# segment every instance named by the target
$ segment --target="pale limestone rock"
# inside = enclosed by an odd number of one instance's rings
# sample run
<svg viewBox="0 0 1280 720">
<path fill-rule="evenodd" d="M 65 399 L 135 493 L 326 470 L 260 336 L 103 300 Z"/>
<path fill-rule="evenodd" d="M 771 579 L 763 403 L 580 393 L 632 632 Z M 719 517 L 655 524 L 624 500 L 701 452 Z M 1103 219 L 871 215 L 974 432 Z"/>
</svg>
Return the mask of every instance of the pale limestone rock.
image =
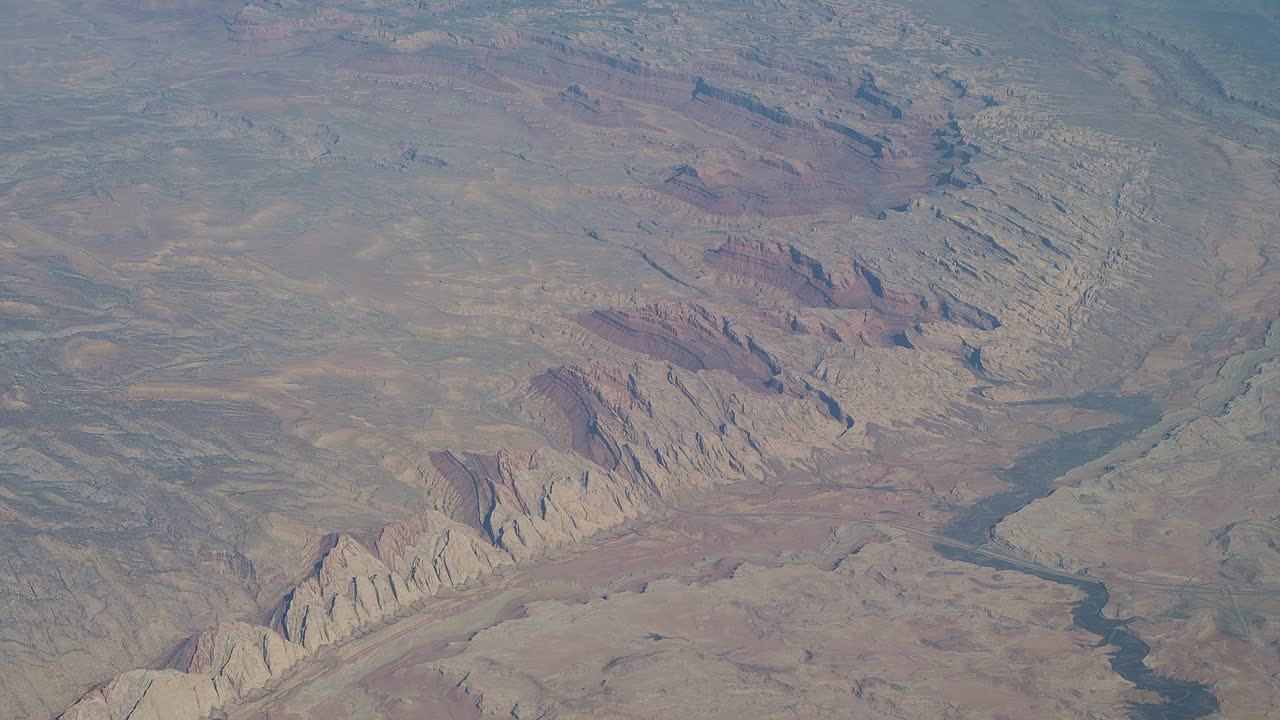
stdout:
<svg viewBox="0 0 1280 720">
<path fill-rule="evenodd" d="M 286 640 L 269 628 L 238 622 L 219 625 L 191 638 L 178 654 L 173 667 L 163 670 L 138 670 L 127 672 L 87 694 L 61 716 L 65 720 L 198 720 L 279 678 L 308 654 L 303 648 Z"/>
<path fill-rule="evenodd" d="M 404 608 L 447 587 L 462 585 L 513 559 L 478 536 L 472 529 L 452 521 L 436 511 L 426 511 L 404 523 L 385 528 L 371 549 L 347 534 L 341 535 L 322 560 L 317 574 L 298 586 L 286 602 L 280 623 L 285 637 L 310 651 L 341 641 L 371 625 L 391 617 Z"/>
<path fill-rule="evenodd" d="M 207 716 L 222 704 L 213 680 L 208 675 L 184 673 L 176 670 L 135 670 L 124 673 L 103 686 L 89 693 L 61 716 L 62 720 L 198 720 Z"/>
<path fill-rule="evenodd" d="M 278 632 L 265 627 L 236 622 L 219 625 L 194 637 L 177 657 L 173 667 L 191 674 L 211 676 L 219 698 L 234 698 L 261 687 L 281 676 L 307 655 L 305 649 L 284 639 Z"/>
</svg>

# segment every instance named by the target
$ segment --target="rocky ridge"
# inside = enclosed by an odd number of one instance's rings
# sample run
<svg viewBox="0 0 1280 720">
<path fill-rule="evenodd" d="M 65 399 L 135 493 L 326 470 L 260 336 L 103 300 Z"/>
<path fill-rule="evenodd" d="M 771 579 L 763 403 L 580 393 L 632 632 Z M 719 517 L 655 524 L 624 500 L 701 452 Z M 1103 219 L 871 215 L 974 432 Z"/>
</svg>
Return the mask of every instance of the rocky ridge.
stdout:
<svg viewBox="0 0 1280 720">
<path fill-rule="evenodd" d="M 589 32 L 563 38 L 540 33 L 397 35 L 381 24 L 376 31 L 345 35 L 344 52 L 369 47 L 330 75 L 357 93 L 421 82 L 453 100 L 511 102 L 502 112 L 546 123 L 564 109 L 546 96 L 578 101 L 583 143 L 627 143 L 630 117 L 663 123 L 657 161 L 634 163 L 638 180 L 584 191 L 582 204 L 641 200 L 669 225 L 639 241 L 684 288 L 632 292 L 593 286 L 502 298 L 523 306 L 501 321 L 517 340 L 561 333 L 538 347 L 537 362 L 513 371 L 512 411 L 498 403 L 481 407 L 509 425 L 479 429 L 464 450 L 387 430 L 361 402 L 385 403 L 376 379 L 341 384 L 327 376 L 315 386 L 344 400 L 376 463 L 395 449 L 387 464 L 404 483 L 407 507 L 428 509 L 376 532 L 386 518 L 326 519 L 317 526 L 361 528 L 325 537 L 317 572 L 289 592 L 268 629 L 211 631 L 246 654 L 262 631 L 309 652 L 350 637 L 425 597 L 653 509 L 660 495 L 816 465 L 815 453 L 847 453 L 933 443 L 985 425 L 986 401 L 972 389 L 1009 400 L 1072 391 L 1091 382 L 1077 348 L 1101 348 L 1119 366 L 1137 350 L 1088 335 L 1092 322 L 1128 323 L 1116 295 L 1162 269 L 1158 249 L 1143 248 L 1148 150 L 1049 121 L 1017 89 L 987 84 L 960 71 L 919 80 L 921 88 L 945 87 L 937 98 L 907 96 L 893 76 L 754 50 L 747 70 L 705 60 L 719 49 L 693 44 L 679 57 L 622 49 Z M 344 150 L 360 138 L 337 124 L 296 125 L 205 105 L 156 103 L 145 107 L 145 121 L 196 130 L 197 138 L 309 164 L 331 156 L 340 128 Z M 151 692 L 134 676 L 94 691 L 84 702 L 103 713 L 191 680 L 194 713 L 280 677 L 236 661 L 221 680 L 219 663 L 175 666 L 195 678 L 175 680 L 168 669 Z M 216 387 L 210 394 L 308 419 L 320 406 L 282 402 L 280 388 L 300 388 L 323 374 L 313 365 Z M 432 328 L 416 308 L 396 318 L 395 302 L 368 301 L 375 291 L 352 282 L 344 298 L 263 323 L 268 337 L 348 302 L 378 308 L 352 322 Z M 179 245 L 156 255 L 193 259 L 182 276 L 209 286 L 234 275 L 264 283 L 274 269 L 239 259 L 197 257 Z M 255 578 L 264 550 L 218 547 L 209 564 L 269 590 L 264 605 L 276 601 L 281 584 Z M 877 42 L 923 42 L 910 19 L 886 12 L 873 20 L 894 32 Z M 844 173 L 883 183 L 894 191 L 875 200 L 829 181 Z M 342 442 L 344 435 L 317 422 L 298 432 L 303 451 Z M 458 273 L 468 283 L 504 285 L 482 247 L 479 260 Z M 406 140 L 376 166 L 396 170 L 431 157 Z M 607 215 L 595 240 L 637 236 L 630 214 Z M 516 426 L 548 439 L 544 449 L 504 448 L 500 435 Z M 684 146 L 675 126 L 710 133 L 733 149 Z M 409 189 L 460 198 L 462 189 L 395 177 Z M 676 175 L 710 203 L 659 187 Z M 484 303 L 446 303 L 446 311 L 502 314 Z M 23 451 L 19 470 L 39 466 L 57 453 Z M 258 231 L 248 223 L 226 230 L 231 247 Z M 289 278 L 287 288 L 333 288 L 314 274 L 311 285 Z M 275 458 L 255 456 L 267 475 L 282 465 Z M 16 328 L 12 336 L 38 341 L 39 330 Z M 290 569 L 310 566 L 315 556 L 289 559 Z M 12 393 L 15 408 L 32 398 L 20 387 Z M 431 341 L 457 342 L 466 334 L 439 333 Z M 170 326 L 158 321 L 145 334 L 162 335 Z M 522 156 L 501 172 L 534 165 Z M 458 391 L 444 402 L 474 402 Z M 533 160 L 547 148 L 531 141 Z M 423 268 L 449 256 L 443 248 Z"/>
<path fill-rule="evenodd" d="M 607 362 L 555 368 L 533 379 L 524 412 L 551 431 L 562 451 L 550 448 L 527 455 L 500 452 L 487 461 L 434 459 L 420 471 L 439 508 L 382 530 L 372 542 L 345 533 L 337 536 L 313 575 L 290 592 L 276 614 L 277 626 L 221 625 L 198 636 L 191 661 L 172 669 L 131 671 L 90 692 L 62 716 L 71 720 L 126 720 L 142 710 L 177 720 L 202 718 L 275 681 L 305 657 L 397 615 L 443 588 L 455 587 L 559 543 L 576 541 L 654 507 L 653 501 L 669 489 L 706 487 L 716 481 L 767 478 L 775 465 L 800 466 L 810 461 L 813 446 L 840 437 L 846 446 L 864 436 L 854 417 L 858 384 L 830 358 L 814 372 L 799 375 L 747 337 L 725 332 L 724 322 L 702 308 L 674 317 L 662 309 L 641 312 L 597 311 L 584 324 L 609 339 L 606 329 L 638 323 L 666 349 L 658 351 L 615 335 L 612 339 L 653 359 L 627 367 Z M 836 278 L 803 252 L 774 245 L 749 245 L 785 262 L 785 269 L 745 273 L 741 264 L 722 263 L 717 270 L 773 284 L 806 305 L 824 310 L 869 311 L 908 318 L 913 323 L 952 324 L 985 334 L 999 329 L 994 316 L 957 302 L 889 294 L 879 276 L 856 264 Z M 744 376 L 773 392 L 734 393 L 699 377 L 722 372 Z M 682 332 L 694 332 L 696 351 L 676 350 Z M 716 251 L 708 257 L 713 266 L 724 253 Z"/>
</svg>

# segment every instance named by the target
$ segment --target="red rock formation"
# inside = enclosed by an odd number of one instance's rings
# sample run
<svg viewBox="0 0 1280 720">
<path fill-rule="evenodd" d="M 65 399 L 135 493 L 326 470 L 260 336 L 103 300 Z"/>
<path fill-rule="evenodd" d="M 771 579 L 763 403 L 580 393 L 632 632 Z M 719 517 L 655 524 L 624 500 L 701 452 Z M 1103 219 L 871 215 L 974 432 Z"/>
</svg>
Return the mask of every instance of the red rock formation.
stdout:
<svg viewBox="0 0 1280 720">
<path fill-rule="evenodd" d="M 742 281 L 762 283 L 786 291 L 805 307 L 856 308 L 870 308 L 878 291 L 882 292 L 879 282 L 872 275 L 859 273 L 843 278 L 835 278 L 823 266 L 821 262 L 790 245 L 732 237 L 718 248 L 706 251 L 704 258 L 708 265 L 726 276 Z"/>
<path fill-rule="evenodd" d="M 569 446 L 580 455 L 607 470 L 618 469 L 624 457 L 618 442 L 626 415 L 626 410 L 610 402 L 597 380 L 580 368 L 571 366 L 563 366 L 545 372 L 533 379 L 532 388 L 549 400 L 559 411 L 563 419 Z M 646 406 L 646 412 L 653 412 L 641 398 L 633 382 L 628 384 L 629 395 Z"/>
<path fill-rule="evenodd" d="M 490 517 L 497 504 L 502 503 L 525 514 L 529 514 L 529 508 L 504 463 L 502 456 L 497 454 L 456 453 L 450 451 L 430 453 L 430 462 L 448 487 L 438 488 L 446 512 L 451 518 L 474 528 L 492 541 L 497 538 Z M 380 544 L 378 555 L 383 555 Z"/>
<path fill-rule="evenodd" d="M 735 80 L 789 82 L 792 75 L 777 72 L 753 73 L 717 66 L 713 77 L 653 67 L 642 62 L 569 45 L 560 40 L 518 33 L 487 43 L 451 36 L 418 56 L 355 60 L 357 69 L 385 74 L 425 74 L 456 78 L 496 92 L 512 93 L 522 83 L 563 90 L 543 102 L 581 123 L 604 127 L 626 127 L 637 123 L 622 99 L 653 106 L 656 125 L 677 129 L 691 120 L 739 139 L 748 149 L 731 161 L 682 166 L 655 189 L 709 213 L 729 216 L 752 213 L 768 216 L 785 216 L 837 208 L 872 217 L 953 176 L 953 168 L 967 161 L 976 149 L 962 144 L 935 119 L 910 115 L 903 110 L 904 101 L 890 97 L 866 76 L 856 88 L 852 78 L 840 78 L 822 69 L 797 67 L 792 71 L 807 83 L 824 85 L 864 110 L 842 119 L 802 117 L 730 86 Z M 664 122 L 675 114 L 678 123 Z"/>
<path fill-rule="evenodd" d="M 877 275 L 857 261 L 851 261 L 842 267 L 829 268 L 820 261 L 791 245 L 732 237 L 722 245 L 703 253 L 707 264 L 732 281 L 749 286 L 760 284 L 775 287 L 792 295 L 802 306 L 847 309 L 869 309 L 901 320 L 885 326 L 899 330 L 917 322 L 946 321 L 986 330 L 998 327 L 1000 323 L 993 315 L 937 290 L 933 290 L 930 297 L 920 293 L 904 292 L 888 289 Z"/>
<path fill-rule="evenodd" d="M 799 170 L 792 163 L 763 158 L 680 166 L 665 182 L 654 186 L 656 190 L 709 213 L 725 216 L 736 216 L 749 213 L 769 217 L 785 217 L 823 211 L 835 207 L 842 207 L 857 212 L 865 211 L 869 202 L 867 194 L 861 185 L 829 173 Z"/>
<path fill-rule="evenodd" d="M 764 311 L 757 314 L 762 321 L 776 328 L 798 334 L 822 337 L 837 343 L 875 347 L 901 346 L 909 348 L 910 344 L 902 342 L 916 324 L 912 319 L 891 315 L 872 309 L 866 309 L 859 312 L 846 312 L 834 317 L 801 317 L 795 313 Z"/>
<path fill-rule="evenodd" d="M 779 372 L 777 361 L 748 337 L 741 336 L 730 327 L 729 321 L 696 304 L 656 304 L 636 310 L 598 310 L 577 319 L 579 323 L 601 337 L 617 345 L 690 370 L 725 370 L 750 387 L 756 388 Z"/>
</svg>

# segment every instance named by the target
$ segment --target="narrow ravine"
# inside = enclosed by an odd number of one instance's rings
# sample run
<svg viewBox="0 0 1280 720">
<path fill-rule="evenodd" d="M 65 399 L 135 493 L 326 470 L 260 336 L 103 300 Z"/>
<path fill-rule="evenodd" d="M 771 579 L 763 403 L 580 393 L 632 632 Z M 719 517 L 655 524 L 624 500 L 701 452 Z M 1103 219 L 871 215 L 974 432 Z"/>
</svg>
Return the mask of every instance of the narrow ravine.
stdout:
<svg viewBox="0 0 1280 720">
<path fill-rule="evenodd" d="M 1060 436 L 1037 447 L 1000 475 L 1012 488 L 972 505 L 942 531 L 947 537 L 980 547 L 990 541 L 992 529 L 1003 519 L 1034 501 L 1047 496 L 1054 489 L 1054 481 L 1076 467 L 1091 462 L 1137 436 L 1160 419 L 1160 409 L 1146 396 L 1087 395 L 1070 401 L 1076 407 L 1125 415 L 1127 419 L 1115 424 Z M 965 548 L 937 543 L 935 550 L 949 559 L 985 567 L 1029 574 L 1050 582 L 1073 586 L 1086 594 L 1074 604 L 1072 612 L 1074 625 L 1100 637 L 1098 646 L 1111 646 L 1110 663 L 1113 670 L 1140 690 L 1157 692 L 1164 701 L 1131 704 L 1129 716 L 1137 720 L 1192 720 L 1210 715 L 1218 711 L 1220 704 L 1208 685 L 1155 674 L 1144 662 L 1151 648 L 1130 628 L 1128 620 L 1107 618 L 1104 611 L 1111 597 L 1103 582 L 1082 577 L 1065 576 L 1012 563 Z"/>
</svg>

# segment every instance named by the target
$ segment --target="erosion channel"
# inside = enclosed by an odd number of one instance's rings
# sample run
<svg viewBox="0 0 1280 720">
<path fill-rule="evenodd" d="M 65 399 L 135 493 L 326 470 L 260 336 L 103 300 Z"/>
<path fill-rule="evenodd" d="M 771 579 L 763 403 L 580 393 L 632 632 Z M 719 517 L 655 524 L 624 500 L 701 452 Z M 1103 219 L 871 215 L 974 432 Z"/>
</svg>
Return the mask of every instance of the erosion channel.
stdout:
<svg viewBox="0 0 1280 720">
<path fill-rule="evenodd" d="M 1052 492 L 1055 480 L 1077 466 L 1093 461 L 1135 437 L 1160 419 L 1160 410 L 1148 397 L 1092 394 L 1070 400 L 1073 406 L 1119 414 L 1128 418 L 1118 423 L 1060 436 L 1037 447 L 1000 475 L 1012 488 L 988 498 L 967 509 L 944 529 L 945 536 L 979 547 L 991 541 L 991 529 L 1005 517 Z M 1129 628 L 1129 620 L 1109 618 L 1103 613 L 1111 598 L 1105 585 L 1100 581 L 1038 570 L 960 547 L 938 544 L 935 549 L 946 558 L 991 568 L 1026 573 L 1051 582 L 1074 586 L 1086 594 L 1073 605 L 1073 624 L 1100 637 L 1099 646 L 1112 646 L 1110 665 L 1115 672 L 1140 689 L 1163 695 L 1163 702 L 1131 704 L 1129 716 L 1138 720 L 1195 719 L 1217 712 L 1219 703 L 1206 684 L 1157 675 L 1144 663 L 1151 647 Z"/>
</svg>

